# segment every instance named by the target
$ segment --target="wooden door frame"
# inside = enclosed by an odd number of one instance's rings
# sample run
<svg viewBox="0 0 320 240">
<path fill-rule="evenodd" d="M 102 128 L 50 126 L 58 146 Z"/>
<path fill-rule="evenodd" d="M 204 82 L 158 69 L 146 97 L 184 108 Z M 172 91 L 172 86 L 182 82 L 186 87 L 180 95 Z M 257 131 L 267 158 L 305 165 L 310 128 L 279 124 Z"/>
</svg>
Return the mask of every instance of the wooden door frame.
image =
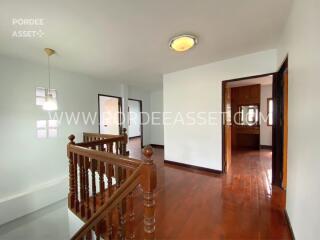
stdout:
<svg viewBox="0 0 320 240">
<path fill-rule="evenodd" d="M 143 104 L 142 100 L 130 98 L 129 97 L 128 101 L 131 100 L 131 101 L 135 101 L 139 102 L 140 109 L 141 121 L 140 125 L 141 141 L 141 148 L 143 148 L 144 147 L 143 142 L 143 122 L 142 124 L 143 120 L 142 121 L 143 117 Z"/>
<path fill-rule="evenodd" d="M 224 138 L 223 141 L 224 146 L 225 146 L 223 151 L 224 157 L 224 162 L 223 166 L 224 172 L 227 172 L 230 166 L 230 164 L 228 164 L 232 162 L 232 116 L 231 97 L 231 88 L 227 88 L 225 83 L 224 86 L 224 94 L 223 98 L 224 102 L 223 107 L 223 112 L 225 112 L 225 114 L 223 120 L 223 121 L 225 124 L 223 124 L 223 128 L 224 134 L 223 133 Z M 227 95 L 226 93 L 227 91 L 229 96 L 228 101 L 230 104 L 231 109 L 229 109 L 231 116 L 231 125 L 227 126 L 228 125 L 224 125 L 228 123 L 227 116 L 227 110 L 226 105 Z M 227 135 L 230 139 L 226 138 Z M 228 132 L 225 131 L 229 130 L 228 131 Z M 229 156 L 229 160 L 228 158 Z"/>
<path fill-rule="evenodd" d="M 100 130 L 100 119 L 101 121 L 100 116 L 101 118 L 100 113 L 100 96 L 103 97 L 115 98 L 118 99 L 118 106 L 120 114 L 119 121 L 119 134 L 121 134 L 122 128 L 122 115 L 123 111 L 122 108 L 123 110 L 122 103 L 122 98 L 117 96 L 102 94 L 98 94 L 98 121 L 99 119 L 98 126 L 98 132 L 101 133 Z"/>
<path fill-rule="evenodd" d="M 273 75 L 273 95 L 272 97 L 274 106 L 273 109 L 273 115 L 272 138 L 272 184 L 283 188 L 283 152 L 287 150 L 285 148 L 284 137 L 284 132 L 282 131 L 285 123 L 287 127 L 287 121 L 286 123 L 283 122 L 284 106 L 283 96 L 279 96 L 279 90 L 283 95 L 284 88 L 283 84 L 279 85 L 279 80 L 280 82 L 284 72 L 288 70 L 288 55 L 277 72 L 253 76 L 222 81 L 222 113 L 225 106 L 225 88 L 227 83 L 237 81 L 268 76 Z M 226 174 L 225 163 L 226 162 L 225 155 L 225 132 L 224 123 L 225 122 L 221 121 L 222 135 L 222 172 Z M 281 135 L 280 141 L 278 141 L 279 135 Z M 283 109 L 279 113 L 279 109 Z M 275 88 L 278 84 L 278 89 Z"/>
<path fill-rule="evenodd" d="M 226 173 L 226 169 L 225 168 L 226 164 L 225 147 L 225 131 L 223 118 L 223 114 L 225 106 L 225 88 L 227 83 L 251 79 L 255 78 L 259 78 L 269 76 L 273 76 L 273 82 L 275 79 L 275 77 L 277 73 L 273 72 L 271 73 L 263 74 L 259 75 L 255 75 L 247 77 L 233 79 L 227 80 L 223 80 L 222 83 L 222 103 L 221 107 L 222 111 L 222 119 L 221 123 L 222 135 L 222 173 Z"/>
<path fill-rule="evenodd" d="M 283 62 L 279 70 L 276 74 L 276 77 L 274 81 L 273 88 L 273 115 L 272 138 L 273 149 L 272 170 L 273 174 L 272 175 L 272 184 L 273 184 L 282 188 L 287 186 L 283 186 L 283 180 L 284 182 L 283 174 L 284 154 L 286 150 L 287 146 L 285 143 L 285 134 L 284 130 L 288 123 L 284 121 L 285 109 L 289 106 L 285 106 L 285 95 L 284 97 L 285 91 L 284 78 L 284 74 L 288 69 L 288 55 Z"/>
</svg>

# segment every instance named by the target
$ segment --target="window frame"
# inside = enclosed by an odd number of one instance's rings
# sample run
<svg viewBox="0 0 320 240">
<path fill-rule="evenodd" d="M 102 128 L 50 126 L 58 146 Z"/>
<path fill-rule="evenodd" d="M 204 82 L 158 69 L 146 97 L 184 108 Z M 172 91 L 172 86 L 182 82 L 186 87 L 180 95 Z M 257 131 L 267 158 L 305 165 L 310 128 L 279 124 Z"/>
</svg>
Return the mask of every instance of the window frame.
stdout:
<svg viewBox="0 0 320 240">
<path fill-rule="evenodd" d="M 259 117 L 260 115 L 260 105 L 258 104 L 241 104 L 243 105 L 238 105 L 239 113 L 240 113 L 238 117 L 239 123 L 240 123 L 239 126 L 250 127 L 259 127 L 260 125 Z M 248 109 L 254 109 L 255 111 L 255 121 L 251 122 L 252 121 L 248 122 L 250 121 L 246 122 L 249 124 L 245 124 L 243 112 L 242 111 L 242 107 L 248 107 Z M 248 120 L 247 118 L 246 121 Z"/>
<path fill-rule="evenodd" d="M 57 138 L 58 136 L 58 124 L 59 124 L 58 120 L 38 120 L 36 121 L 37 139 L 48 139 Z M 41 131 L 45 131 L 45 134 L 41 137 L 39 136 L 42 136 L 38 133 Z M 52 134 L 52 131 L 55 131 L 55 134 Z M 45 124 L 40 124 L 41 122 Z M 43 125 L 44 126 L 39 126 L 39 125 Z M 51 135 L 50 133 L 51 131 Z"/>
</svg>

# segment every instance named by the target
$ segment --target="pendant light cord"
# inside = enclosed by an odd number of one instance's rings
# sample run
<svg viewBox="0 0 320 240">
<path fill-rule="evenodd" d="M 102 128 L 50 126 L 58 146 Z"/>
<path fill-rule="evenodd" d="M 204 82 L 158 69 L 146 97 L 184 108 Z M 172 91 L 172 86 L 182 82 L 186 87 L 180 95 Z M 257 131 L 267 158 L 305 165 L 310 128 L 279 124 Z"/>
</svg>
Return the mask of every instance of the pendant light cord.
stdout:
<svg viewBox="0 0 320 240">
<path fill-rule="evenodd" d="M 48 95 L 50 93 L 51 87 L 51 75 L 50 77 L 51 73 L 50 75 L 51 70 L 50 65 L 50 57 L 48 54 L 48 74 L 49 84 Z"/>
</svg>

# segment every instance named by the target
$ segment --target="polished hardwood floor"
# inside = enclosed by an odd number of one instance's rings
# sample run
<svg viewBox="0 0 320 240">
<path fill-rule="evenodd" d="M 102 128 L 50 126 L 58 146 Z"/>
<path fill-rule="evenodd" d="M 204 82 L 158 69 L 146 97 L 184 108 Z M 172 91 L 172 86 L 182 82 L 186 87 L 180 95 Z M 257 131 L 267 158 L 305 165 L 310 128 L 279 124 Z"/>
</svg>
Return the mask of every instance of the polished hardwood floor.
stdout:
<svg viewBox="0 0 320 240">
<path fill-rule="evenodd" d="M 234 151 L 231 168 L 228 174 L 220 175 L 168 164 L 164 164 L 163 149 L 155 149 L 153 159 L 157 166 L 158 182 L 156 193 L 156 239 L 163 239 L 258 239 L 290 239 L 290 233 L 284 214 L 285 192 L 278 188 L 271 185 L 271 151 L 267 150 L 257 151 Z M 132 139 L 128 146 L 131 156 L 141 159 L 140 139 Z M 142 231 L 142 207 L 138 206 L 142 201 L 141 196 L 137 193 L 136 210 L 136 222 Z M 141 238 L 143 232 L 137 229 L 136 234 L 137 239 Z"/>
</svg>

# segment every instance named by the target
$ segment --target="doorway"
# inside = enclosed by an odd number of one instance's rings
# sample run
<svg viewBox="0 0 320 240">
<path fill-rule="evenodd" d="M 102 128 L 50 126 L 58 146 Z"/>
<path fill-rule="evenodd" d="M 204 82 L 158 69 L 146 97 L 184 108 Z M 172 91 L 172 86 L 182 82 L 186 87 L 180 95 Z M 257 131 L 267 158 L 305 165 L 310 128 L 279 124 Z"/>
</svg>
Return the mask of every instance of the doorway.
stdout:
<svg viewBox="0 0 320 240">
<path fill-rule="evenodd" d="M 121 119 L 122 115 L 122 111 L 121 98 L 119 97 L 99 94 L 98 96 L 99 116 L 99 133 L 103 134 L 120 135 L 122 126 L 122 122 Z"/>
<path fill-rule="evenodd" d="M 129 115 L 128 124 L 129 147 L 133 149 L 133 148 L 138 146 L 142 148 L 143 148 L 143 132 L 142 115 L 143 117 L 142 110 L 142 100 L 134 99 L 128 99 L 128 111 Z"/>
<path fill-rule="evenodd" d="M 222 160 L 223 172 L 228 174 L 232 169 L 233 161 L 239 158 L 244 159 L 250 158 L 245 154 L 251 152 L 251 156 L 255 155 L 257 159 L 268 159 L 261 163 L 263 168 L 268 176 L 268 181 L 274 185 L 286 188 L 286 162 L 287 106 L 287 90 L 285 90 L 288 78 L 285 79 L 285 68 L 281 68 L 279 72 L 243 78 L 224 81 L 222 83 L 222 107 L 223 111 L 222 132 Z"/>
</svg>

